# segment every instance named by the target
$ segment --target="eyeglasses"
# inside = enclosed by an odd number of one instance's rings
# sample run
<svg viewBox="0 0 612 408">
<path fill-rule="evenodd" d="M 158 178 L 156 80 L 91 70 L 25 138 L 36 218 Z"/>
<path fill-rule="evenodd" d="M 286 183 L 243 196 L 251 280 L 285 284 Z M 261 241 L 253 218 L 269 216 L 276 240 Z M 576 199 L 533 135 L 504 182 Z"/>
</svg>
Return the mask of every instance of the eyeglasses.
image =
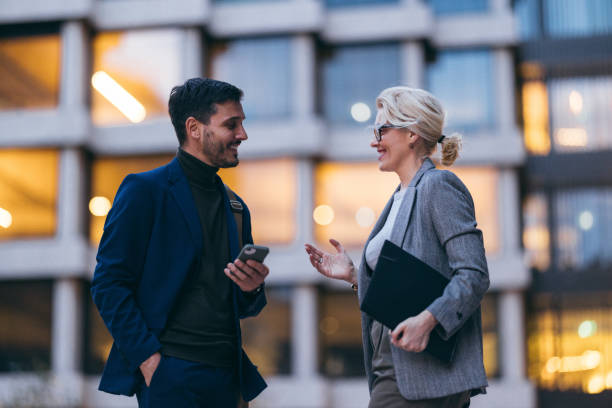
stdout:
<svg viewBox="0 0 612 408">
<path fill-rule="evenodd" d="M 382 140 L 383 134 L 382 135 L 382 130 L 386 129 L 395 128 L 407 128 L 411 126 L 412 125 L 400 125 L 386 124 L 383 124 L 379 125 L 375 125 L 372 127 L 375 138 L 379 144 Z"/>
</svg>

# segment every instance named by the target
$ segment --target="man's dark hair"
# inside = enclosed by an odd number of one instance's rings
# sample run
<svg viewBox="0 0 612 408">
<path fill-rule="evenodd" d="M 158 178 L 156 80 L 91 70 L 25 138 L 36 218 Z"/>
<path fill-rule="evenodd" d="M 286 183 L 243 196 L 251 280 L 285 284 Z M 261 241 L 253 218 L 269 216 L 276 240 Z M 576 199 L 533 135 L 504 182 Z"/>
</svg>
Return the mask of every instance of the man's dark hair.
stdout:
<svg viewBox="0 0 612 408">
<path fill-rule="evenodd" d="M 217 112 L 215 104 L 220 104 L 228 101 L 239 102 L 243 95 L 243 91 L 236 87 L 228 83 L 208 78 L 193 78 L 188 80 L 182 85 L 173 87 L 170 93 L 168 105 L 170 118 L 175 130 L 180 146 L 182 146 L 186 139 L 185 121 L 191 116 L 204 124 L 208 124 L 212 115 Z"/>
</svg>

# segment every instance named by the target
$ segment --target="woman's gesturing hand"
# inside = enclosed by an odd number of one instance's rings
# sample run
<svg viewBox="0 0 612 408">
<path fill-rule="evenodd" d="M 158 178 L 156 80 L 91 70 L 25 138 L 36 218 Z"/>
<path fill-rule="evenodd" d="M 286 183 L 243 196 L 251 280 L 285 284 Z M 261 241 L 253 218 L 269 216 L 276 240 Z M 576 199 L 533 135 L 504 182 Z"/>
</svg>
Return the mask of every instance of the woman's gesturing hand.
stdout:
<svg viewBox="0 0 612 408">
<path fill-rule="evenodd" d="M 413 352 L 420 352 L 425 349 L 429 341 L 430 334 L 433 329 L 438 323 L 436 319 L 431 312 L 425 310 L 418 315 L 411 317 L 398 324 L 396 328 L 390 333 L 391 341 L 393 345 L 406 351 Z"/>
<path fill-rule="evenodd" d="M 333 245 L 337 252 L 336 254 L 330 254 L 323 251 L 310 244 L 305 244 L 305 249 L 312 265 L 318 272 L 327 277 L 335 279 L 344 280 L 352 284 L 356 284 L 357 280 L 354 265 L 352 261 L 340 243 L 334 239 L 330 239 L 330 243 Z"/>
</svg>

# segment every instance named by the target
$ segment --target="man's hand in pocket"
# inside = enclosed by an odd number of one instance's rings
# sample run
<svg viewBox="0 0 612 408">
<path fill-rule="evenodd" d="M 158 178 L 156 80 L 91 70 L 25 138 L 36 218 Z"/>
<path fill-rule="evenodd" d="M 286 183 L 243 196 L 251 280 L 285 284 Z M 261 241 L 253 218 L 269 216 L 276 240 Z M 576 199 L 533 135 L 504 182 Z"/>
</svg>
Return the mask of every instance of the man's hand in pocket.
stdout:
<svg viewBox="0 0 612 408">
<path fill-rule="evenodd" d="M 145 380 L 146 386 L 149 387 L 152 377 L 158 366 L 161 359 L 161 355 L 158 351 L 152 355 L 140 365 L 140 369 L 143 376 Z"/>
</svg>

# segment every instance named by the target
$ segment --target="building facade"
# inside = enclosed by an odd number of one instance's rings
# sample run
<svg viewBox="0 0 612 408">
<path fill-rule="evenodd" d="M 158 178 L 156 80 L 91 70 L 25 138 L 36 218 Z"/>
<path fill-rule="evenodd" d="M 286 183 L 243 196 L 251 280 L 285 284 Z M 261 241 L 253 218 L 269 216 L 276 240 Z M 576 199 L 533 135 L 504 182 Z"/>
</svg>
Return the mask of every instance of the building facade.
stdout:
<svg viewBox="0 0 612 408">
<path fill-rule="evenodd" d="M 249 139 L 241 148 L 241 166 L 221 173 L 222 178 L 245 199 L 253 214 L 255 243 L 270 245 L 269 305 L 259 317 L 244 321 L 245 347 L 268 379 L 269 388 L 252 404 L 256 407 L 367 407 L 368 393 L 363 371 L 358 303 L 349 286 L 322 280 L 308 264 L 303 242 L 326 243 L 331 236 L 341 241 L 357 261 L 370 229 L 398 181 L 392 174 L 379 173 L 366 126 L 374 121 L 376 95 L 387 86 L 402 84 L 428 89 L 440 98 L 448 111 L 447 131 L 464 133 L 464 153 L 452 169 L 466 184 L 474 196 L 477 220 L 484 233 L 492 286 L 483 304 L 485 365 L 490 379 L 489 394 L 473 399 L 473 407 L 536 407 L 536 388 L 528 378 L 525 309 L 531 277 L 521 244 L 521 168 L 531 172 L 531 157 L 526 161 L 518 110 L 529 83 L 517 89 L 516 51 L 522 49 L 517 13 L 523 9 L 509 0 L 216 0 L 66 0 L 62 2 L 3 0 L 0 14 L 0 176 L 0 399 L 5 405 L 109 407 L 135 406 L 135 400 L 101 393 L 95 389 L 112 341 L 90 300 L 89 287 L 103 223 L 120 181 L 129 173 L 148 170 L 170 161 L 178 146 L 165 108 L 171 87 L 191 77 L 203 75 L 232 82 L 245 91 L 244 105 Z M 530 187 L 528 199 L 539 192 L 538 185 Z"/>
<path fill-rule="evenodd" d="M 612 232 L 612 199 L 610 194 L 612 183 L 612 121 L 612 3 L 603 1 L 582 2 L 534 0 L 517 2 L 517 14 L 522 22 L 517 70 L 520 83 L 525 141 L 528 156 L 523 173 L 523 237 L 533 280 L 528 300 L 528 374 L 539 388 L 538 397 L 541 406 L 608 407 L 612 405 L 612 322 L 610 317 L 612 289 L 610 240 Z"/>
</svg>

